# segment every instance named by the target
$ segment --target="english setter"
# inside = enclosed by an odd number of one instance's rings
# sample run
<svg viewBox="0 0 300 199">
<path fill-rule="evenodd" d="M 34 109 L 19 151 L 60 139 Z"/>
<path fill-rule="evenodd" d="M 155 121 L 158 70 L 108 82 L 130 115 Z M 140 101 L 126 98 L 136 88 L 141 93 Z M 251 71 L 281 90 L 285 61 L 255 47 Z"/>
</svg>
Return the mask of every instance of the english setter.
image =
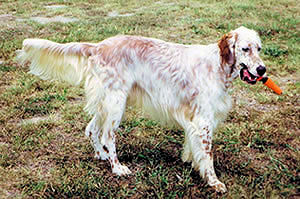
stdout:
<svg viewBox="0 0 300 199">
<path fill-rule="evenodd" d="M 232 85 L 232 81 L 239 75 L 243 81 L 252 84 L 256 82 L 258 77 L 263 76 L 266 70 L 262 60 L 258 55 L 261 48 L 261 42 L 257 33 L 243 26 L 224 35 L 217 43 L 206 45 L 185 45 L 171 43 L 156 39 L 136 36 L 115 36 L 96 44 L 90 43 L 77 43 L 59 44 L 47 40 L 35 39 L 26 39 L 23 43 L 23 47 L 18 56 L 21 63 L 31 62 L 30 73 L 38 76 L 43 79 L 63 80 L 75 85 L 84 84 L 86 99 L 86 111 L 93 116 L 86 128 L 85 133 L 90 139 L 95 151 L 95 157 L 104 160 L 109 160 L 113 173 L 120 175 L 126 175 L 132 172 L 118 161 L 115 143 L 115 133 L 121 121 L 127 104 L 139 105 L 151 116 L 164 123 L 177 125 L 183 128 L 185 132 L 185 138 L 182 156 L 183 162 L 191 162 L 194 169 L 199 171 L 201 176 L 206 179 L 209 185 L 219 192 L 226 192 L 226 186 L 218 180 L 213 166 L 212 143 L 213 132 L 216 128 L 219 122 L 223 120 L 231 107 L 231 99 L 227 89 Z"/>
</svg>

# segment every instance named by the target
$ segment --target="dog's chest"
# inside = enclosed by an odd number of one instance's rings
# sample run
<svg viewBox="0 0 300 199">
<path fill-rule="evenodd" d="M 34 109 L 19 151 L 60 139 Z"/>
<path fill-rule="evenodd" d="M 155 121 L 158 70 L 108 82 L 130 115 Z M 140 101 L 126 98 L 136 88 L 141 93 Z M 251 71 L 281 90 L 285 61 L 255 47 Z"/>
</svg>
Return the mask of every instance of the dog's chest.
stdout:
<svg viewBox="0 0 300 199">
<path fill-rule="evenodd" d="M 218 98 L 214 106 L 215 116 L 218 121 L 223 121 L 226 117 L 228 113 L 231 108 L 232 104 L 231 102 L 231 98 L 228 94 L 224 94 L 223 96 Z"/>
<path fill-rule="evenodd" d="M 197 102 L 199 104 L 200 108 L 201 115 L 206 116 L 209 118 L 213 119 L 217 123 L 224 120 L 228 113 L 232 105 L 231 101 L 231 97 L 228 92 L 228 91 L 222 88 L 219 83 L 214 81 L 211 81 L 201 86 L 202 93 L 201 91 L 201 96 L 198 97 Z"/>
</svg>

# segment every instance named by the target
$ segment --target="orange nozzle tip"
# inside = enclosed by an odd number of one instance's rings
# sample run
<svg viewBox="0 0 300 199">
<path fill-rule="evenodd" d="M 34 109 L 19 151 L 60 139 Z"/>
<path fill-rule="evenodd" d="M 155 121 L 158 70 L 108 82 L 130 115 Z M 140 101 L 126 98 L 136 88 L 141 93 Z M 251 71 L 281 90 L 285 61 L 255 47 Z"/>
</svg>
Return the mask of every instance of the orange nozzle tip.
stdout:
<svg viewBox="0 0 300 199">
<path fill-rule="evenodd" d="M 274 91 L 276 94 L 281 95 L 282 93 L 282 91 L 269 77 L 266 82 L 263 84 L 265 85 Z"/>
</svg>

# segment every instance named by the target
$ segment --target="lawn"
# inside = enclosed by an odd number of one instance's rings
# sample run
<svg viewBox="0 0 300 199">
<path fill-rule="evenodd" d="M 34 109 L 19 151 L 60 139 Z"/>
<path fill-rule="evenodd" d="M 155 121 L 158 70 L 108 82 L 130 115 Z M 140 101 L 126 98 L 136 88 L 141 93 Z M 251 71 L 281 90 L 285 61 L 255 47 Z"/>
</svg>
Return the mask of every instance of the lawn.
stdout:
<svg viewBox="0 0 300 199">
<path fill-rule="evenodd" d="M 169 0 L 154 1 L 122 0 L 55 0 L 51 1 L 39 0 L 0 0 L 0 194 L 0 198 L 296 198 L 300 197 L 299 153 L 300 139 L 300 72 L 298 64 L 300 60 L 299 5 L 296 0 L 254 0 L 250 1 L 230 0 L 173 1 Z M 267 73 L 283 90 L 283 95 L 279 96 L 259 83 L 253 86 L 247 85 L 239 79 L 235 80 L 232 91 L 234 105 L 226 120 L 214 134 L 213 151 L 215 168 L 220 180 L 227 185 L 228 193 L 217 195 L 188 163 L 183 163 L 180 158 L 184 136 L 182 129 L 167 128 L 144 116 L 141 110 L 130 107 L 117 133 L 117 148 L 120 161 L 131 169 L 133 175 L 126 177 L 113 176 L 108 162 L 94 159 L 93 149 L 83 132 L 91 117 L 83 111 L 85 102 L 83 88 L 57 82 L 44 81 L 27 73 L 29 67 L 22 67 L 15 61 L 16 50 L 20 49 L 24 38 L 41 38 L 63 43 L 70 42 L 97 42 L 109 37 L 120 34 L 139 35 L 185 44 L 207 44 L 215 42 L 224 34 L 242 25 L 255 30 L 261 35 L 263 46 L 261 56 L 267 66 Z"/>
</svg>

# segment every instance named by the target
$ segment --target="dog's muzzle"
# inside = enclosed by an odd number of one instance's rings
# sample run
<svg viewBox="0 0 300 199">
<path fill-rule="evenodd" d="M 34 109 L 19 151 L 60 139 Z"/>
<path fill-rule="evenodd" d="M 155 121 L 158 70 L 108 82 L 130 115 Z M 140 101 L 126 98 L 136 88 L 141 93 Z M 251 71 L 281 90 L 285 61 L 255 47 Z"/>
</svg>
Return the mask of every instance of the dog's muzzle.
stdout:
<svg viewBox="0 0 300 199">
<path fill-rule="evenodd" d="M 250 84 L 254 84 L 258 81 L 257 80 L 259 77 L 254 75 L 249 71 L 247 66 L 246 65 L 242 63 L 242 65 L 241 63 L 242 69 L 240 71 L 240 76 L 241 80 L 242 80 Z M 257 72 L 259 76 L 261 77 L 265 74 L 266 70 L 266 68 L 262 66 L 260 66 L 257 68 Z"/>
</svg>

